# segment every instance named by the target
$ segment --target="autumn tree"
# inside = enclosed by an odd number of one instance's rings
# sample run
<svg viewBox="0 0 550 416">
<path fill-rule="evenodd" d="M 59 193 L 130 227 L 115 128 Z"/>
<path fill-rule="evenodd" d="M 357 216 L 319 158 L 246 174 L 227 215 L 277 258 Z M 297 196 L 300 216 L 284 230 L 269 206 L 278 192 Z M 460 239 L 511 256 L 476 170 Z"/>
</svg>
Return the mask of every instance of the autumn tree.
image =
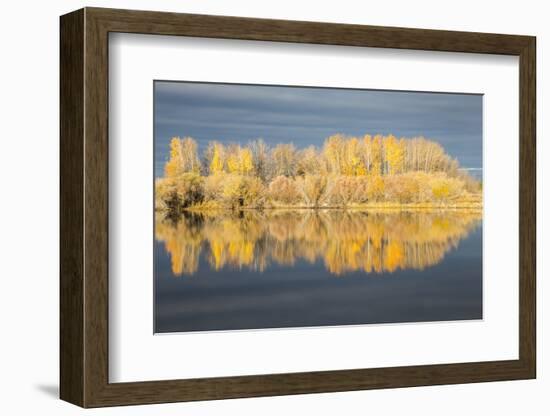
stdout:
<svg viewBox="0 0 550 416">
<path fill-rule="evenodd" d="M 399 141 L 392 135 L 388 135 L 390 136 L 385 137 L 383 142 L 385 159 L 385 170 L 386 174 L 393 175 L 400 173 L 403 171 L 405 155 L 405 148 L 404 141 Z"/>
<path fill-rule="evenodd" d="M 345 140 L 344 136 L 340 134 L 335 135 L 331 136 L 326 139 L 323 148 L 323 156 L 327 163 L 330 172 L 336 174 L 342 174 L 344 157 L 345 145 Z"/>
<path fill-rule="evenodd" d="M 436 172 L 438 171 L 445 172 L 455 175 L 457 172 L 458 162 L 450 157 L 445 151 L 441 145 L 433 141 L 428 140 L 422 137 L 418 137 L 406 141 L 405 150 L 405 170 L 412 171 Z"/>
<path fill-rule="evenodd" d="M 213 174 L 205 177 L 204 188 L 204 194 L 206 202 L 211 202 L 222 201 L 223 197 L 223 193 L 224 183 L 226 179 L 225 175 L 217 174 Z"/>
<path fill-rule="evenodd" d="M 362 176 L 367 173 L 366 166 L 364 162 L 364 157 L 362 156 L 365 152 L 365 144 L 355 137 L 352 137 L 344 142 L 341 159 L 341 171 L 344 175 L 353 176 Z"/>
<path fill-rule="evenodd" d="M 297 179 L 297 184 L 300 191 L 305 202 L 308 206 L 317 207 L 319 206 L 328 193 L 327 190 L 328 181 L 326 176 L 318 175 L 306 175 Z"/>
<path fill-rule="evenodd" d="M 301 176 L 308 174 L 321 174 L 325 175 L 327 172 L 327 166 L 324 159 L 321 156 L 315 146 L 310 146 L 298 152 L 297 156 L 296 169 L 296 175 Z"/>
<path fill-rule="evenodd" d="M 210 142 L 205 153 L 205 159 L 208 169 L 209 174 L 213 175 L 224 172 L 225 166 L 225 162 L 226 154 L 224 145 L 218 142 Z"/>
<path fill-rule="evenodd" d="M 362 139 L 362 143 L 360 156 L 362 163 L 365 167 L 366 172 L 367 174 L 371 173 L 373 160 L 372 137 L 367 134 Z"/>
<path fill-rule="evenodd" d="M 440 202 L 454 200 L 462 194 L 464 186 L 463 182 L 458 179 L 449 177 L 442 175 L 437 175 L 431 179 L 431 186 L 433 195 L 436 200 Z"/>
<path fill-rule="evenodd" d="M 371 149 L 372 158 L 371 167 L 368 172 L 373 175 L 381 175 L 383 172 L 383 151 L 382 140 L 383 136 L 378 134 L 379 135 L 375 135 L 371 142 Z"/>
<path fill-rule="evenodd" d="M 275 178 L 269 185 L 269 195 L 271 199 L 277 202 L 284 204 L 295 204 L 301 201 L 301 195 L 300 190 L 296 181 L 292 179 L 285 176 L 280 175 Z"/>
<path fill-rule="evenodd" d="M 197 173 L 193 172 L 186 172 L 177 177 L 168 177 L 155 180 L 155 198 L 157 202 L 157 207 L 178 212 L 181 210 L 200 203 L 204 200 L 204 178 Z"/>
<path fill-rule="evenodd" d="M 246 147 L 242 147 L 239 145 L 231 145 L 227 150 L 227 169 L 229 173 L 234 173 L 242 175 L 248 175 L 253 173 L 254 166 L 253 163 L 252 153 L 250 149 Z"/>
<path fill-rule="evenodd" d="M 268 178 L 269 149 L 268 145 L 266 144 L 264 140 L 260 138 L 249 143 L 248 148 L 251 150 L 253 167 L 255 175 L 264 181 Z"/>
<path fill-rule="evenodd" d="M 199 173 L 201 165 L 197 153 L 197 144 L 195 140 L 189 137 L 181 139 L 178 137 L 172 137 L 170 144 L 170 158 L 165 167 L 165 176 L 170 177 L 176 177 L 184 173 L 189 172 Z"/>
<path fill-rule="evenodd" d="M 252 207 L 262 207 L 265 196 L 265 189 L 260 179 L 255 177 L 248 177 L 236 175 L 228 175 L 223 184 L 222 196 L 224 200 L 231 208 Z"/>
<path fill-rule="evenodd" d="M 271 151 L 270 155 L 271 163 L 271 173 L 273 177 L 281 175 L 289 177 L 295 176 L 296 161 L 296 147 L 291 143 L 289 144 L 279 144 L 274 147 Z"/>
<path fill-rule="evenodd" d="M 338 206 L 346 206 L 353 202 L 357 202 L 358 198 L 358 193 L 362 190 L 359 184 L 358 178 L 353 176 L 341 176 L 334 179 L 331 187 L 330 188 L 330 196 L 329 194 L 330 201 Z"/>
<path fill-rule="evenodd" d="M 420 184 L 411 175 L 405 174 L 401 174 L 399 175 L 387 176 L 384 180 L 384 195 L 387 200 L 402 203 L 418 202 L 419 188 Z"/>
<path fill-rule="evenodd" d="M 380 175 L 372 175 L 367 182 L 366 191 L 366 195 L 369 202 L 375 202 L 380 201 L 384 198 L 385 194 L 385 186 L 384 181 Z"/>
</svg>

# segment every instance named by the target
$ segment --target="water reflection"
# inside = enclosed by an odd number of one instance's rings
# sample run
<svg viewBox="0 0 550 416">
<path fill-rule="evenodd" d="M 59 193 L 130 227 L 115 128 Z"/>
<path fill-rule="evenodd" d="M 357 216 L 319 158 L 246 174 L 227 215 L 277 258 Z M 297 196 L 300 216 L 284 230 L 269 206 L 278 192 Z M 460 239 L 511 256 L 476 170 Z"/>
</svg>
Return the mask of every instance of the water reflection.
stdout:
<svg viewBox="0 0 550 416">
<path fill-rule="evenodd" d="M 201 256 L 205 258 L 210 268 L 217 271 L 223 268 L 242 269 L 263 272 L 274 264 L 289 266 L 302 259 L 312 263 L 322 260 L 328 273 L 336 276 L 355 271 L 363 271 L 367 273 L 387 273 L 410 269 L 419 270 L 440 263 L 447 253 L 481 223 L 481 211 L 453 211 L 377 212 L 330 210 L 270 210 L 262 211 L 252 210 L 239 212 L 227 211 L 205 212 L 201 213 L 187 212 L 179 218 L 164 218 L 159 215 L 156 219 L 156 240 L 164 243 L 165 248 L 170 257 L 172 274 L 176 276 L 193 275 L 198 271 Z"/>
</svg>

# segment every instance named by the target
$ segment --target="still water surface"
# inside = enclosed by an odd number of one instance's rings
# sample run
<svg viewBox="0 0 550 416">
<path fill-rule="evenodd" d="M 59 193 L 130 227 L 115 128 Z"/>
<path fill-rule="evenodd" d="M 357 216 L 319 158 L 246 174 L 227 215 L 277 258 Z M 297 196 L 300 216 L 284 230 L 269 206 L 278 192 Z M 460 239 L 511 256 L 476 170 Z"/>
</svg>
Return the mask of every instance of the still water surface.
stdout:
<svg viewBox="0 0 550 416">
<path fill-rule="evenodd" d="M 188 213 L 177 219 L 155 218 L 155 333 L 175 332 L 412 322 L 482 319 L 482 232 L 480 212 L 459 211 L 376 212 L 331 210 L 261 211 Z"/>
</svg>

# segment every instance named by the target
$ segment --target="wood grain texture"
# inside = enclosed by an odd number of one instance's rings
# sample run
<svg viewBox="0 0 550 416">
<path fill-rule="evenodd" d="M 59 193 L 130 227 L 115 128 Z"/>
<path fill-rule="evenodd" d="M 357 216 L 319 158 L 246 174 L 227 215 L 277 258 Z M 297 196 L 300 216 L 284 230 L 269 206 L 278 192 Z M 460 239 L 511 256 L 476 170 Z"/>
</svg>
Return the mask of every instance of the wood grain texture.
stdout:
<svg viewBox="0 0 550 416">
<path fill-rule="evenodd" d="M 296 394 L 534 378 L 536 373 L 535 295 L 535 229 L 536 223 L 535 152 L 535 37 L 458 32 L 244 18 L 89 8 L 61 17 L 61 310 L 61 398 L 84 407 L 92 407 L 291 394 Z M 514 55 L 520 56 L 520 263 L 519 278 L 520 292 L 519 360 L 282 374 L 128 383 L 109 383 L 108 378 L 108 42 L 108 32 L 117 32 L 287 42 Z"/>
<path fill-rule="evenodd" d="M 83 76 L 84 62 L 84 11 L 78 11 L 61 19 L 60 26 L 60 200 L 60 398 L 82 406 L 84 404 L 83 379 L 85 372 L 83 356 L 84 342 L 84 324 L 83 306 L 84 302 L 83 273 L 84 237 L 83 220 L 84 216 L 83 205 L 84 190 L 83 183 L 84 160 L 83 155 L 84 121 L 84 80 Z"/>
<path fill-rule="evenodd" d="M 86 298 L 84 307 L 85 315 L 84 330 L 86 335 L 85 350 L 85 407 L 96 401 L 108 379 L 108 216 L 108 42 L 108 33 L 99 26 L 99 22 L 86 12 L 85 53 L 84 53 L 86 65 L 84 69 L 85 87 L 85 106 L 84 153 L 85 163 L 84 182 L 85 186 L 84 207 L 85 211 L 84 228 L 85 232 L 84 285 Z"/>
<path fill-rule="evenodd" d="M 520 345 L 520 359 L 529 370 L 532 377 L 536 378 L 536 41 L 533 37 L 528 45 L 523 49 L 520 55 L 520 101 L 519 105 L 520 123 L 520 143 L 519 147 L 520 157 L 520 178 L 519 185 L 520 203 L 519 210 L 520 218 L 519 225 L 520 245 L 519 271 L 520 287 L 519 293 L 520 317 L 519 321 Z"/>
<path fill-rule="evenodd" d="M 321 44 L 443 51 L 518 55 L 528 43 L 530 38 L 525 36 L 433 30 L 342 24 L 234 17 L 157 12 L 91 8 L 85 10 L 108 31 L 116 32 L 235 39 Z"/>
</svg>

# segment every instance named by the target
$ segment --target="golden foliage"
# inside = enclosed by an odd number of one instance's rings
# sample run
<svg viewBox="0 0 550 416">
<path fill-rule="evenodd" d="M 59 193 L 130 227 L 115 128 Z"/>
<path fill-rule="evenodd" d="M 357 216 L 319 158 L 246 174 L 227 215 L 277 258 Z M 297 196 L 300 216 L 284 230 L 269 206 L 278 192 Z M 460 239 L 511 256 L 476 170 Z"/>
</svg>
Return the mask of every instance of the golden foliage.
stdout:
<svg viewBox="0 0 550 416">
<path fill-rule="evenodd" d="M 210 148 L 211 154 L 210 159 L 209 170 L 211 175 L 220 173 L 224 171 L 225 149 L 222 143 L 215 142 L 210 144 Z"/>
<path fill-rule="evenodd" d="M 253 171 L 253 166 L 252 153 L 250 149 L 239 146 L 232 146 L 229 150 L 229 154 L 227 158 L 227 168 L 228 172 L 241 175 L 250 175 Z"/>
<path fill-rule="evenodd" d="M 296 150 L 293 144 L 277 144 L 271 152 L 271 170 L 273 176 L 280 176 L 280 175 L 289 177 L 291 176 L 295 176 L 296 158 Z"/>
<path fill-rule="evenodd" d="M 262 206 L 265 195 L 265 187 L 259 178 L 236 175 L 226 175 L 223 181 L 222 197 L 222 201 L 232 208 L 248 207 L 257 208 Z"/>
<path fill-rule="evenodd" d="M 309 174 L 299 178 L 296 181 L 298 188 L 306 205 L 310 207 L 319 207 L 324 201 L 325 196 L 326 198 L 328 180 L 326 176 L 322 175 L 309 175 Z"/>
<path fill-rule="evenodd" d="M 301 199 L 301 195 L 300 190 L 295 180 L 293 180 L 285 176 L 280 175 L 273 179 L 269 185 L 269 196 L 273 202 L 284 204 L 291 205 L 299 203 Z"/>
<path fill-rule="evenodd" d="M 256 140 L 245 146 L 234 144 L 226 146 L 218 142 L 211 142 L 205 151 L 203 167 L 199 162 L 196 142 L 188 137 L 181 139 L 175 136 L 170 143 L 170 158 L 165 166 L 165 177 L 157 181 L 155 198 L 157 210 L 173 209 L 180 210 L 190 206 L 242 208 L 256 208 L 261 206 L 332 207 L 358 206 L 376 203 L 411 204 L 423 203 L 441 205 L 471 200 L 475 197 L 481 202 L 481 184 L 459 168 L 458 162 L 450 157 L 438 143 L 423 138 L 399 139 L 392 135 L 366 135 L 360 138 L 335 134 L 326 139 L 321 150 L 313 146 L 298 151 L 293 144 L 278 144 L 271 151 L 262 139 Z M 205 175 L 201 181 L 192 176 L 201 174 Z M 186 196 L 187 191 L 195 194 Z"/>
<path fill-rule="evenodd" d="M 155 180 L 155 204 L 156 208 L 161 210 L 165 209 L 169 209 L 177 211 L 181 209 L 190 207 L 200 203 L 204 200 L 204 178 L 197 173 L 193 172 L 185 172 L 176 177 L 168 177 Z"/>
<path fill-rule="evenodd" d="M 197 155 L 197 145 L 194 139 L 188 137 L 181 139 L 178 137 L 171 138 L 170 147 L 170 158 L 165 167 L 165 177 L 176 177 L 182 175 L 183 173 L 190 172 L 199 173 L 200 169 L 200 162 Z"/>
</svg>

